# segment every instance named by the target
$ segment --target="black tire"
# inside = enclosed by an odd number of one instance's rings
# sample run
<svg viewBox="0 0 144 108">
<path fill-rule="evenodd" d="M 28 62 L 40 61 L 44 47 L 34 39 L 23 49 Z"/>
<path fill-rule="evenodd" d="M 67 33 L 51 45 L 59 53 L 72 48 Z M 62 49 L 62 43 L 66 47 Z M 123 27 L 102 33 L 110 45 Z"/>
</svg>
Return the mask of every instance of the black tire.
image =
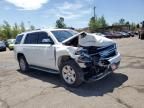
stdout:
<svg viewBox="0 0 144 108">
<path fill-rule="evenodd" d="M 84 79 L 84 75 L 81 69 L 77 63 L 73 60 L 69 60 L 69 61 L 62 63 L 60 67 L 60 74 L 62 79 L 67 86 L 73 87 L 77 87 L 81 85 L 83 83 Z M 72 68 L 74 73 L 75 71 L 75 81 L 72 83 L 71 84 L 66 81 L 63 74 L 64 72 L 63 73 L 63 68 L 67 66 L 70 66 L 71 68 L 71 70 Z"/>
<path fill-rule="evenodd" d="M 6 51 L 6 48 L 3 50 Z"/>
<path fill-rule="evenodd" d="M 20 67 L 20 70 L 21 72 L 28 72 L 29 71 L 29 66 L 24 56 L 21 56 L 18 58 L 18 61 L 19 61 L 19 67 Z M 24 65 L 22 66 L 22 65 Z M 24 67 L 23 67 L 24 66 Z"/>
<path fill-rule="evenodd" d="M 10 48 L 9 48 L 10 51 L 14 50 Z"/>
</svg>

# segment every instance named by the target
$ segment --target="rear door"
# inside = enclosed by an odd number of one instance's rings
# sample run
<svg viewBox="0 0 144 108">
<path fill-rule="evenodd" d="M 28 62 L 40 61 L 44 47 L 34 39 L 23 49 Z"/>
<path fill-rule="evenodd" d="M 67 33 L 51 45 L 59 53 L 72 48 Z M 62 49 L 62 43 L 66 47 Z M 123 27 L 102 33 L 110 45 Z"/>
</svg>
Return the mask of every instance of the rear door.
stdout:
<svg viewBox="0 0 144 108">
<path fill-rule="evenodd" d="M 23 46 L 23 52 L 26 58 L 26 59 L 30 65 L 37 65 L 37 54 L 38 50 L 37 52 L 38 43 L 37 45 L 38 39 L 38 33 L 36 32 L 32 33 L 28 33 L 25 38 Z"/>
</svg>

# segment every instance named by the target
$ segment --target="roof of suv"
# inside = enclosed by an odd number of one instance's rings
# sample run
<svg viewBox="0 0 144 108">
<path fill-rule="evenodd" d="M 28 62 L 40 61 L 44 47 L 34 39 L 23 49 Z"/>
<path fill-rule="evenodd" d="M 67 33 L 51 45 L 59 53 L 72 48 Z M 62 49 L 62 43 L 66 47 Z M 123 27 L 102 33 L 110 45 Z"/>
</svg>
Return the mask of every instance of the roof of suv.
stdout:
<svg viewBox="0 0 144 108">
<path fill-rule="evenodd" d="M 36 32 L 45 31 L 45 32 L 54 31 L 67 30 L 71 30 L 69 29 L 37 29 L 39 30 L 35 30 L 23 32 L 18 35 L 23 34 L 24 34 Z"/>
</svg>

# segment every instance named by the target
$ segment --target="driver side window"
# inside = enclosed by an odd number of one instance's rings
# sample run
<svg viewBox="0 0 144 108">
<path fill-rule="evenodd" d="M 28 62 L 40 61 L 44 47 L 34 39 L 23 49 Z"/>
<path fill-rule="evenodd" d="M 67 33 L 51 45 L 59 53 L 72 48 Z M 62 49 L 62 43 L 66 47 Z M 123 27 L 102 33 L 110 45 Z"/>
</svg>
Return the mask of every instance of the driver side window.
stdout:
<svg viewBox="0 0 144 108">
<path fill-rule="evenodd" d="M 54 44 L 53 40 L 49 37 L 51 36 L 47 36 L 49 35 L 45 32 L 39 32 L 38 44 Z"/>
</svg>

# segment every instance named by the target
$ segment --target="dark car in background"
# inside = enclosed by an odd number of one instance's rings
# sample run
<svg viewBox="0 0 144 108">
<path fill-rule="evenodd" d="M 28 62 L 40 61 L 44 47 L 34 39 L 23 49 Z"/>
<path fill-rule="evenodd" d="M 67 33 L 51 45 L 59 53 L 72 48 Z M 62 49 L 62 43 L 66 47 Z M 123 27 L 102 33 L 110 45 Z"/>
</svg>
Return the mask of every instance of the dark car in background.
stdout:
<svg viewBox="0 0 144 108">
<path fill-rule="evenodd" d="M 118 32 L 114 32 L 112 34 L 114 39 L 115 38 L 122 38 L 124 36 L 120 33 Z"/>
<path fill-rule="evenodd" d="M 123 37 L 121 33 L 117 32 L 103 32 L 103 33 L 105 36 L 106 37 L 111 39 L 114 38 L 122 38 Z"/>
<path fill-rule="evenodd" d="M 106 31 L 101 33 L 106 37 L 111 39 L 113 38 L 117 39 L 115 38 L 123 38 L 134 37 L 135 35 L 136 34 L 132 31 Z"/>
<path fill-rule="evenodd" d="M 6 39 L 4 42 L 6 46 L 7 47 L 8 47 L 8 43 Z"/>
<path fill-rule="evenodd" d="M 114 38 L 113 34 L 110 32 L 102 32 L 103 35 L 104 33 L 105 37 L 112 39 L 113 38 Z"/>
<path fill-rule="evenodd" d="M 135 35 L 135 33 L 131 31 L 123 31 L 128 34 L 129 37 L 134 37 Z"/>
<path fill-rule="evenodd" d="M 123 38 L 127 38 L 130 37 L 129 33 L 121 31 L 122 32 L 118 32 L 122 35 Z"/>
<path fill-rule="evenodd" d="M 6 51 L 6 46 L 4 42 L 2 41 L 0 41 L 0 51 Z"/>
</svg>

